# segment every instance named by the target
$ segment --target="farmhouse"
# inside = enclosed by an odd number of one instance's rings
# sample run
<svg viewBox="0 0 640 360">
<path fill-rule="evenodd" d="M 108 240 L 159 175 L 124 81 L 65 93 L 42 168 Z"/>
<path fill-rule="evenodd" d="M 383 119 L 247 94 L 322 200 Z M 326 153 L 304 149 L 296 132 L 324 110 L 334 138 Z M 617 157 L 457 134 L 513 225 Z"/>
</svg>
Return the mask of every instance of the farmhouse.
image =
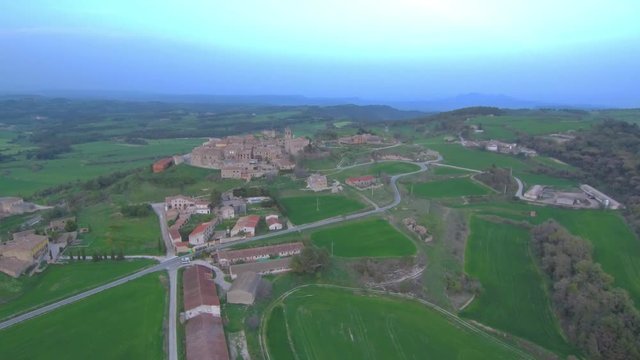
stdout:
<svg viewBox="0 0 640 360">
<path fill-rule="evenodd" d="M 356 187 L 361 188 L 365 188 L 374 185 L 376 181 L 376 177 L 369 175 L 365 176 L 348 178 L 346 181 L 347 184 Z"/>
<path fill-rule="evenodd" d="M 196 200 L 194 204 L 194 209 L 195 213 L 200 214 L 209 214 L 211 213 L 210 204 L 208 201 L 204 200 Z"/>
<path fill-rule="evenodd" d="M 338 142 L 342 144 L 354 145 L 363 144 L 378 144 L 382 143 L 381 137 L 375 135 L 367 134 L 359 134 L 355 135 L 346 137 L 342 137 L 338 139 Z"/>
<path fill-rule="evenodd" d="M 261 275 L 276 274 L 286 272 L 291 270 L 290 263 L 290 258 L 284 258 L 275 260 L 251 263 L 231 265 L 229 271 L 231 278 L 234 279 L 243 273 L 249 271 L 257 273 Z"/>
<path fill-rule="evenodd" d="M 227 302 L 233 304 L 239 304 L 252 305 L 255 300 L 256 294 L 260 285 L 261 279 L 260 275 L 251 271 L 246 271 L 238 276 L 234 281 L 231 287 L 227 293 Z"/>
<path fill-rule="evenodd" d="M 195 206 L 195 199 L 190 197 L 181 195 L 165 197 L 165 212 L 171 209 L 175 209 L 179 211 L 184 211 L 189 209 Z"/>
<path fill-rule="evenodd" d="M 265 220 L 270 231 L 280 230 L 283 228 L 283 224 L 279 221 L 278 215 L 272 215 L 265 216 Z"/>
<path fill-rule="evenodd" d="M 33 229 L 28 229 L 30 230 L 26 230 L 19 232 L 13 233 L 12 235 L 12 239 L 15 240 L 20 240 L 35 234 L 35 230 Z"/>
<path fill-rule="evenodd" d="M 293 242 L 295 243 L 290 243 L 237 250 L 226 250 L 218 251 L 217 255 L 219 264 L 225 267 L 240 262 L 255 262 L 261 260 L 265 260 L 271 257 L 286 257 L 299 254 L 305 246 L 300 242 Z"/>
<path fill-rule="evenodd" d="M 580 189 L 586 194 L 592 197 L 602 204 L 603 208 L 608 208 L 616 210 L 621 208 L 622 206 L 621 204 L 612 198 L 592 187 L 586 184 L 582 184 L 584 185 L 580 185 Z"/>
<path fill-rule="evenodd" d="M 22 198 L 14 197 L 0 197 L 0 212 L 12 213 L 16 212 L 16 210 L 22 206 L 24 202 Z"/>
<path fill-rule="evenodd" d="M 236 236 L 241 233 L 244 233 L 245 235 L 250 237 L 255 236 L 255 232 L 261 216 L 255 215 L 250 215 L 246 216 L 240 218 L 230 232 L 230 236 Z"/>
<path fill-rule="evenodd" d="M 176 243 L 177 242 L 181 242 L 182 240 L 181 235 L 178 230 L 179 229 L 171 228 L 169 230 L 169 234 L 172 241 L 172 242 Z"/>
<path fill-rule="evenodd" d="M 233 207 L 229 205 L 223 205 L 219 210 L 219 215 L 222 219 L 226 220 L 229 219 L 233 219 L 235 216 L 235 212 L 234 207 Z"/>
<path fill-rule="evenodd" d="M 307 179 L 307 188 L 308 188 L 314 191 L 321 191 L 327 189 L 328 187 L 327 177 L 323 175 L 319 174 L 311 174 Z"/>
<path fill-rule="evenodd" d="M 66 218 L 56 219 L 51 221 L 49 225 L 46 229 L 47 232 L 53 232 L 64 231 L 67 223 L 70 222 L 75 222 L 77 218 L 73 217 L 68 217 Z"/>
<path fill-rule="evenodd" d="M 173 157 L 167 157 L 169 158 L 164 158 L 157 161 L 153 163 L 152 168 L 153 173 L 158 173 L 162 172 L 172 165 L 174 161 Z"/>
<path fill-rule="evenodd" d="M 18 236 L 14 236 L 14 240 L 8 242 L 4 244 L 0 244 L 0 271 L 1 271 L 13 277 L 18 277 L 28 268 L 36 263 L 38 259 L 46 250 L 48 246 L 48 237 L 40 235 L 30 234 L 23 234 Z"/>
<path fill-rule="evenodd" d="M 202 223 L 195 228 L 189 235 L 189 243 L 192 245 L 199 245 L 203 244 L 209 240 L 213 234 L 215 227 L 215 221 L 208 222 Z"/>
<path fill-rule="evenodd" d="M 183 275 L 183 284 L 184 304 L 186 324 L 185 328 L 186 346 L 186 358 L 190 360 L 211 359 L 229 360 L 229 356 L 222 321 L 220 317 L 220 304 L 213 279 L 211 270 L 203 266 L 193 266 L 186 269 Z"/>
</svg>

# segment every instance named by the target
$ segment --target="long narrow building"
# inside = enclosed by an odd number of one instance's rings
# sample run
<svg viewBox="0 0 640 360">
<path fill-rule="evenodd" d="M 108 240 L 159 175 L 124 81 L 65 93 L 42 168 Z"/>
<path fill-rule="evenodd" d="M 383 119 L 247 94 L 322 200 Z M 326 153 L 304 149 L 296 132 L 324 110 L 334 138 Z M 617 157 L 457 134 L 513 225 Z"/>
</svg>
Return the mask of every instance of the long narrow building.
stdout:
<svg viewBox="0 0 640 360">
<path fill-rule="evenodd" d="M 220 316 L 220 303 L 213 278 L 212 271 L 204 266 L 196 265 L 186 269 L 183 274 L 183 283 L 184 305 L 186 324 L 185 328 L 186 344 L 186 360 L 229 360 L 229 355 L 224 332 L 222 320 Z"/>
</svg>

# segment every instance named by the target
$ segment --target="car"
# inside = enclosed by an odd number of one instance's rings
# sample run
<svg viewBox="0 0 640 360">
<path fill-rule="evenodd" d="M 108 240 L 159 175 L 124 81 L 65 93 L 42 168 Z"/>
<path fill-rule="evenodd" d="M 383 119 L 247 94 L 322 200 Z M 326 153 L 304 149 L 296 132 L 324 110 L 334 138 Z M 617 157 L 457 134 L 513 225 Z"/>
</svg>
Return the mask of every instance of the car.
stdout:
<svg viewBox="0 0 640 360">
<path fill-rule="evenodd" d="M 182 264 L 186 264 L 190 263 L 190 259 L 191 261 L 190 257 L 186 256 L 187 257 L 183 257 L 181 258 L 181 262 Z"/>
</svg>

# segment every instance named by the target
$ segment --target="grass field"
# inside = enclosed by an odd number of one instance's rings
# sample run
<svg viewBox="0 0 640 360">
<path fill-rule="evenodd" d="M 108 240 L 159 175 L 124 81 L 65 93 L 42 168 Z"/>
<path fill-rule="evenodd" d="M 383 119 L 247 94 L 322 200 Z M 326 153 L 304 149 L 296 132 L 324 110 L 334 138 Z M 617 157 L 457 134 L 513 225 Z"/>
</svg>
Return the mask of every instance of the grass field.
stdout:
<svg viewBox="0 0 640 360">
<path fill-rule="evenodd" d="M 419 142 L 426 147 L 440 152 L 444 159 L 444 163 L 468 168 L 478 170 L 484 170 L 489 168 L 494 164 L 499 167 L 508 168 L 512 169 L 514 174 L 520 178 L 529 185 L 537 184 L 559 186 L 576 186 L 577 182 L 567 179 L 555 178 L 547 175 L 531 173 L 531 170 L 534 164 L 528 162 L 532 160 L 521 159 L 513 156 L 476 149 L 471 149 L 465 148 L 456 143 L 445 143 L 439 138 L 433 138 Z"/>
<path fill-rule="evenodd" d="M 317 231 L 311 235 L 312 242 L 317 246 L 322 247 L 333 253 L 333 255 L 343 257 L 383 257 L 406 256 L 415 254 L 416 248 L 412 241 L 403 234 L 397 230 L 386 221 L 382 219 L 371 219 L 351 223 Z"/>
<path fill-rule="evenodd" d="M 158 240 L 162 238 L 158 219 L 154 212 L 145 217 L 126 217 L 121 214 L 117 205 L 99 204 L 82 210 L 78 216 L 78 225 L 90 228 L 90 233 L 81 234 L 84 244 L 88 245 L 85 253 L 90 256 L 93 251 L 107 251 L 123 249 L 126 255 L 148 254 L 152 255 L 161 254 L 158 245 Z M 72 248 L 72 252 L 79 249 Z"/>
<path fill-rule="evenodd" d="M 140 269 L 153 263 L 151 260 L 130 260 L 128 261 L 107 261 L 95 263 L 87 261 L 83 262 L 78 261 L 63 265 L 51 265 L 44 273 L 29 277 L 25 276 L 15 279 L 0 273 L 0 320 L 26 311 L 73 295 L 111 281 Z"/>
<path fill-rule="evenodd" d="M 565 341 L 551 309 L 549 300 L 546 294 L 544 281 L 529 253 L 529 233 L 527 229 L 509 224 L 497 224 L 474 216 L 471 220 L 471 231 L 465 254 L 465 271 L 472 277 L 479 280 L 482 285 L 482 293 L 460 314 L 464 316 L 531 341 L 552 351 L 565 355 L 571 354 L 572 349 Z"/>
<path fill-rule="evenodd" d="M 640 304 L 640 242 L 618 213 L 611 211 L 589 210 L 574 210 L 558 208 L 534 206 L 520 203 L 493 203 L 474 206 L 469 207 L 483 214 L 493 214 L 517 220 L 524 220 L 537 224 L 549 219 L 554 219 L 567 228 L 570 232 L 587 240 L 593 245 L 593 251 L 594 259 L 602 265 L 604 271 L 614 277 L 616 286 L 626 289 L 633 299 L 636 305 Z M 529 211 L 536 210 L 537 216 L 533 218 L 529 217 Z"/>
<path fill-rule="evenodd" d="M 590 128 L 593 122 L 570 116 L 561 116 L 550 114 L 547 115 L 529 116 L 496 116 L 492 117 L 484 116 L 474 118 L 469 122 L 472 124 L 481 124 L 485 132 L 473 134 L 475 138 L 488 140 L 495 139 L 509 141 L 515 140 L 518 133 L 525 133 L 531 135 L 540 135 L 575 130 L 586 129 Z"/>
<path fill-rule="evenodd" d="M 413 185 L 413 194 L 420 197 L 431 198 L 442 198 L 477 195 L 485 195 L 492 192 L 487 187 L 477 183 L 467 177 L 462 177 L 460 178 L 454 178 L 429 182 L 417 183 Z M 411 184 L 407 186 L 411 189 Z"/>
<path fill-rule="evenodd" d="M 71 153 L 61 155 L 59 159 L 47 160 L 31 160 L 20 157 L 15 161 L 0 164 L 0 187 L 2 196 L 14 195 L 19 196 L 28 196 L 39 190 L 77 180 L 86 180 L 109 173 L 146 166 L 150 166 L 153 161 L 159 157 L 189 152 L 192 148 L 202 143 L 203 139 L 167 139 L 163 140 L 147 140 L 148 145 L 132 145 L 121 143 L 104 141 L 75 145 Z"/>
<path fill-rule="evenodd" d="M 442 176 L 453 176 L 466 175 L 470 174 L 470 172 L 466 170 L 459 169 L 447 167 L 437 166 L 432 167 L 429 171 L 435 175 Z"/>
<path fill-rule="evenodd" d="M 317 287 L 305 287 L 297 290 L 286 297 L 281 306 L 276 306 L 269 315 L 266 325 L 266 341 L 268 350 L 274 359 L 291 359 L 295 358 L 314 359 L 425 359 L 514 359 L 519 355 L 489 338 L 459 327 L 439 313 L 417 302 L 388 297 L 359 295 L 349 290 Z"/>
<path fill-rule="evenodd" d="M 304 196 L 295 196 L 279 198 L 278 200 L 286 212 L 286 216 L 296 225 L 308 223 L 340 215 L 352 213 L 367 207 L 364 204 L 356 200 L 339 195 L 306 195 Z"/>
<path fill-rule="evenodd" d="M 0 331 L 0 352 L 3 358 L 19 360 L 62 359 L 70 360 L 101 359 L 160 359 L 165 358 L 163 345 L 164 341 L 163 323 L 167 299 L 166 275 L 150 274 L 49 313 Z"/>
<path fill-rule="evenodd" d="M 420 168 L 416 165 L 410 163 L 398 162 L 379 162 L 369 165 L 359 166 L 341 171 L 336 173 L 330 177 L 343 181 L 349 177 L 354 177 L 368 175 L 372 175 L 377 177 L 384 173 L 388 175 L 394 175 L 418 171 Z"/>
</svg>

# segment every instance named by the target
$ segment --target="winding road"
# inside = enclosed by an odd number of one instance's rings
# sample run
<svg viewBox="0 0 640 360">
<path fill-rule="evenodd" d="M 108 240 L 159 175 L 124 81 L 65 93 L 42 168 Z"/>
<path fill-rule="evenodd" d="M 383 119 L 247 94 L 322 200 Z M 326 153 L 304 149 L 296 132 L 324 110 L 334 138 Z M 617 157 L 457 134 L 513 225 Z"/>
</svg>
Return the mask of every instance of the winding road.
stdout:
<svg viewBox="0 0 640 360">
<path fill-rule="evenodd" d="M 163 204 L 151 204 L 158 217 L 162 234 L 166 247 L 166 256 L 157 264 L 109 283 L 78 294 L 0 322 L 0 330 L 4 329 L 17 324 L 55 310 L 66 305 L 71 304 L 91 296 L 154 272 L 161 271 L 168 271 L 170 292 L 169 311 L 168 348 L 169 360 L 178 360 L 176 327 L 177 317 L 177 271 L 180 267 L 191 265 L 183 263 L 181 257 L 176 256 L 165 219 Z M 420 167 L 417 171 L 392 176 L 390 182 L 394 195 L 394 199 L 390 204 L 362 212 L 339 216 L 301 225 L 285 230 L 253 237 L 224 244 L 215 245 L 198 250 L 198 253 L 205 250 L 222 249 L 240 244 L 258 241 L 273 237 L 316 228 L 338 223 L 362 218 L 382 213 L 399 205 L 402 199 L 400 190 L 398 189 L 397 182 L 400 178 L 426 171 L 430 164 L 442 161 L 442 156 L 437 159 L 424 162 L 404 162 L 414 164 Z M 220 270 L 210 265 L 218 274 Z M 224 277 L 217 276 L 222 282 Z M 357 166 L 368 165 L 368 162 Z M 193 262 L 200 264 L 199 260 Z"/>
</svg>

